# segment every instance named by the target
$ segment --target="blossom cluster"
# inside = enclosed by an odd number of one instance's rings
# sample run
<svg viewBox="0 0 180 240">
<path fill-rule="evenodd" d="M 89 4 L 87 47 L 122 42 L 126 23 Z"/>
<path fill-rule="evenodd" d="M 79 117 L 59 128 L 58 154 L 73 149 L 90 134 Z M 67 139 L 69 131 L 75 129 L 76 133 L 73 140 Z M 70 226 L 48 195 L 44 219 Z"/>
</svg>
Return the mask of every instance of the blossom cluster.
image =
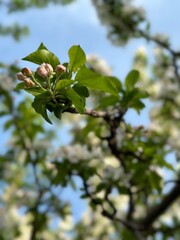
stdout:
<svg viewBox="0 0 180 240">
<path fill-rule="evenodd" d="M 92 149 L 91 152 L 86 145 L 74 144 L 76 145 L 71 146 L 69 145 L 60 147 L 58 154 L 60 154 L 61 158 L 66 159 L 70 162 L 73 163 L 78 163 L 79 161 L 90 160 L 94 158 L 98 159 L 102 159 L 102 154 L 101 149 L 97 147 Z"/>
<path fill-rule="evenodd" d="M 20 73 L 19 71 L 16 75 L 16 78 L 21 81 L 24 81 L 26 87 L 32 87 L 36 84 L 32 81 L 31 77 L 32 79 L 33 74 L 31 70 L 29 68 L 25 67 L 25 69 L 24 67 Z"/>
<path fill-rule="evenodd" d="M 96 55 L 88 55 L 87 58 L 87 63 L 89 66 L 91 68 L 96 72 L 101 74 L 104 75 L 108 76 L 112 75 L 112 70 L 109 66 L 105 60 Z"/>
<path fill-rule="evenodd" d="M 55 71 L 54 70 L 50 63 L 42 63 L 36 70 L 37 75 L 47 80 L 48 79 L 50 79 L 55 73 L 58 77 L 62 74 L 66 72 L 66 68 L 64 65 L 60 64 L 56 66 Z M 31 70 L 30 68 L 26 67 L 21 70 L 21 72 L 16 73 L 16 78 L 21 81 L 23 81 L 26 87 L 32 87 L 36 85 L 38 85 L 38 81 L 36 81 L 35 76 Z"/>
</svg>

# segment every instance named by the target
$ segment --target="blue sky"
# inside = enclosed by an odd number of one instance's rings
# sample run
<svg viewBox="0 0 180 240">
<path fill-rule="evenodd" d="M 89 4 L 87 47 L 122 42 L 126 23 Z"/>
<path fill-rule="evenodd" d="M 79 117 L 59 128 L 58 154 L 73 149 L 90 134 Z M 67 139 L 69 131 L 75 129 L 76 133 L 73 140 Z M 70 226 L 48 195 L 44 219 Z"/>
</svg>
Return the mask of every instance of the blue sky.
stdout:
<svg viewBox="0 0 180 240">
<path fill-rule="evenodd" d="M 11 63 L 17 60 L 22 68 L 28 64 L 20 59 L 36 49 L 41 42 L 42 42 L 64 62 L 68 59 L 67 51 L 73 45 L 80 44 L 86 53 L 87 54 L 93 54 L 95 53 L 106 60 L 113 69 L 113 74 L 122 80 L 131 68 L 132 58 L 138 47 L 140 47 L 146 43 L 142 40 L 133 40 L 126 46 L 122 48 L 113 46 L 106 36 L 107 32 L 106 28 L 101 25 L 97 17 L 96 12 L 90 0 L 77 0 L 76 2 L 65 7 L 50 4 L 48 8 L 40 10 L 38 9 L 31 9 L 25 12 L 21 12 L 8 15 L 6 14 L 5 9 L 1 9 L 0 18 L 0 22 L 8 25 L 16 21 L 23 25 L 28 25 L 30 30 L 30 34 L 28 37 L 24 37 L 20 42 L 16 42 L 10 37 L 4 37 L 0 36 L 0 61 L 8 63 Z M 147 12 L 147 15 L 152 25 L 152 31 L 155 33 L 160 32 L 171 36 L 172 41 L 175 46 L 179 47 L 179 33 L 180 19 L 179 17 L 180 1 L 176 0 L 169 1 L 161 0 L 153 0 L 149 1 L 143 0 L 135 0 L 136 4 L 142 4 L 145 8 Z M 134 123 L 137 124 L 141 123 L 148 124 L 148 112 L 146 109 L 139 118 L 134 112 L 130 112 L 129 118 L 133 119 Z M 0 124 L 0 135 L 5 141 L 8 136 L 3 133 Z M 1 150 L 4 143 L 1 141 L 0 148 Z M 151 54 L 152 48 L 149 48 L 148 53 Z M 77 202 L 79 198 L 77 195 Z"/>
<path fill-rule="evenodd" d="M 140 46 L 145 42 L 139 41 L 131 41 L 129 45 L 126 47 L 121 48 L 112 46 L 110 42 L 106 37 L 106 29 L 100 23 L 97 17 L 96 12 L 90 0 L 77 0 L 76 2 L 65 7 L 50 4 L 48 8 L 40 10 L 36 9 L 32 9 L 25 12 L 21 12 L 9 15 L 6 15 L 3 9 L 0 18 L 1 23 L 9 24 L 16 21 L 23 25 L 28 25 L 30 29 L 30 34 L 28 38 L 23 38 L 21 42 L 17 43 L 12 39 L 8 37 L 1 37 L 0 39 L 1 53 L 4 61 L 10 62 L 14 59 L 20 60 L 25 55 L 34 50 L 38 46 L 40 42 L 43 42 L 62 59 L 67 59 L 67 51 L 70 46 L 76 44 L 80 44 L 87 54 L 90 53 L 96 53 L 105 58 L 114 69 L 114 73 L 120 76 L 124 76 L 130 68 L 132 56 L 138 46 Z M 161 0 L 153 0 L 149 1 L 141 0 L 135 0 L 136 3 L 146 7 L 147 14 L 152 24 L 152 28 L 153 32 L 160 32 L 170 34 L 176 46 L 178 43 L 178 36 L 179 34 L 175 26 L 179 26 L 180 20 L 178 18 L 180 6 L 180 2 L 176 0 L 169 2 Z"/>
</svg>

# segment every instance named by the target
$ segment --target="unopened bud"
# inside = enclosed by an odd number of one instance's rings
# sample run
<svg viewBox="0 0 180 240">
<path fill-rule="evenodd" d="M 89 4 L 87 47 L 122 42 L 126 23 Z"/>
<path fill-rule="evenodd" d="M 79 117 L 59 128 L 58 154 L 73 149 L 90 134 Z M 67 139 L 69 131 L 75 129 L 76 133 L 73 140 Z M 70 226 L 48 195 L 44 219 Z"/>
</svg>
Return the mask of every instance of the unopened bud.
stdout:
<svg viewBox="0 0 180 240">
<path fill-rule="evenodd" d="M 37 74 L 42 77 L 47 77 L 51 76 L 52 72 L 53 74 L 53 69 L 51 65 L 46 63 L 44 63 L 40 65 L 37 69 Z"/>
<path fill-rule="evenodd" d="M 32 87 L 36 84 L 29 78 L 25 78 L 24 81 L 26 87 Z"/>
<path fill-rule="evenodd" d="M 48 75 L 48 74 L 46 70 L 43 66 L 39 66 L 36 71 L 37 71 L 37 74 L 42 77 L 47 77 Z"/>
<path fill-rule="evenodd" d="M 66 72 L 66 67 L 64 65 L 58 64 L 60 65 L 57 65 L 55 70 L 57 74 L 61 74 Z"/>
<path fill-rule="evenodd" d="M 26 67 L 22 69 L 22 72 L 25 76 L 30 77 L 32 75 L 32 71 L 27 67 Z"/>
<path fill-rule="evenodd" d="M 27 77 L 25 76 L 24 76 L 22 72 L 18 72 L 16 75 L 16 77 L 18 80 L 25 81 L 23 80 Z"/>
<path fill-rule="evenodd" d="M 46 63 L 41 64 L 43 65 L 48 72 L 49 73 L 49 77 L 53 72 L 53 68 L 50 64 Z"/>
</svg>

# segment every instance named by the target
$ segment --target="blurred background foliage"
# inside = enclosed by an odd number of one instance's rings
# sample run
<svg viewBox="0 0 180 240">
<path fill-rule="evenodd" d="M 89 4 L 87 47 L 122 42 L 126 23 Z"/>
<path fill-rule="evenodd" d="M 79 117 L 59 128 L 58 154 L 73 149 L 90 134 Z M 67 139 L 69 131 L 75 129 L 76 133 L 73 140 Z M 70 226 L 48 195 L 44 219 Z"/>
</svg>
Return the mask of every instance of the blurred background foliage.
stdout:
<svg viewBox="0 0 180 240">
<path fill-rule="evenodd" d="M 0 150 L 0 240 L 22 240 L 71 239 L 76 240 L 83 239 L 87 240 L 146 239 L 180 239 L 179 201 L 180 189 L 180 134 L 179 129 L 180 110 L 180 97 L 179 93 L 180 81 L 179 64 L 180 52 L 172 47 L 169 37 L 162 34 L 153 34 L 144 9 L 135 5 L 133 1 L 115 0 L 92 0 L 100 21 L 106 26 L 110 41 L 117 46 L 125 45 L 132 39 L 145 39 L 149 44 L 153 44 L 154 52 L 153 61 L 150 61 L 145 48 L 138 49 L 133 59 L 132 68 L 138 69 L 142 75 L 138 86 L 148 91 L 150 98 L 148 103 L 151 107 L 150 114 L 151 122 L 148 127 L 141 125 L 137 126 L 127 123 L 126 115 L 130 110 L 128 100 L 135 102 L 135 98 L 128 96 L 126 102 L 127 106 L 122 113 L 122 105 L 103 93 L 92 91 L 92 96 L 88 101 L 88 107 L 94 109 L 98 112 L 113 113 L 111 118 L 88 116 L 66 113 L 60 123 L 56 122 L 53 128 L 48 127 L 39 115 L 35 113 L 31 106 L 31 98 L 20 91 L 13 91 L 16 83 L 15 74 L 20 70 L 18 64 L 0 62 L 0 111 L 1 123 L 8 137 L 8 143 L 5 148 Z M 13 12 L 26 11 L 30 8 L 39 8 L 46 7 L 50 4 L 68 4 L 74 1 L 45 1 L 37 0 L 21 1 L 17 0 L 11 1 L 0 0 L 0 7 L 5 9 L 7 16 Z M 71 209 L 75 192 L 73 192 L 71 201 L 64 200 L 62 194 L 65 188 L 70 187 L 76 191 L 80 192 L 81 198 L 87 200 L 87 208 L 83 214 L 81 219 L 75 220 Z M 16 40 L 20 40 L 22 36 L 28 34 L 28 27 L 15 22 L 15 25 L 8 25 L 0 24 L 0 35 L 12 35 Z M 87 59 L 87 66 L 96 72 L 106 75 L 112 75 L 111 69 L 105 61 L 91 54 Z M 68 125 L 71 142 L 63 146 L 59 144 L 61 138 L 65 138 L 63 130 Z"/>
</svg>

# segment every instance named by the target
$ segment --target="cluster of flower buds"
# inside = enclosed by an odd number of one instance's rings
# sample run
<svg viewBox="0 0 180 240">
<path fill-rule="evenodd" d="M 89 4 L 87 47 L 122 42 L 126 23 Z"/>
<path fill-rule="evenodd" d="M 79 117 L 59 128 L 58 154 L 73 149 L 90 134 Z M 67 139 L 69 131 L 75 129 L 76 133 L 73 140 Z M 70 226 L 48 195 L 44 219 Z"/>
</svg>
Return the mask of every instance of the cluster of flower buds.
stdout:
<svg viewBox="0 0 180 240">
<path fill-rule="evenodd" d="M 25 69 L 24 67 L 20 73 L 19 71 L 16 75 L 16 78 L 21 81 L 24 81 L 26 87 L 31 87 L 35 85 L 35 79 L 33 82 L 33 74 L 31 70 L 29 68 L 25 67 Z M 51 77 L 54 71 L 52 66 L 50 64 L 46 63 L 42 63 L 36 70 L 36 71 L 39 76 L 44 78 L 47 79 Z M 64 65 L 60 64 L 56 66 L 55 71 L 55 72 L 58 76 L 66 72 L 66 67 Z"/>
<path fill-rule="evenodd" d="M 31 87 L 35 85 L 35 84 L 31 79 L 30 77 L 32 76 L 32 72 L 29 68 L 25 67 L 27 68 L 23 68 L 21 72 L 19 72 L 16 74 L 16 78 L 21 81 L 24 81 L 26 87 Z"/>
<path fill-rule="evenodd" d="M 38 75 L 44 78 L 46 78 L 50 77 L 53 73 L 53 68 L 50 64 L 46 63 L 42 63 L 37 69 L 37 71 L 36 69 Z M 66 71 L 66 67 L 64 65 L 60 64 L 56 66 L 55 70 L 56 74 L 60 75 L 61 74 L 65 73 Z"/>
</svg>

